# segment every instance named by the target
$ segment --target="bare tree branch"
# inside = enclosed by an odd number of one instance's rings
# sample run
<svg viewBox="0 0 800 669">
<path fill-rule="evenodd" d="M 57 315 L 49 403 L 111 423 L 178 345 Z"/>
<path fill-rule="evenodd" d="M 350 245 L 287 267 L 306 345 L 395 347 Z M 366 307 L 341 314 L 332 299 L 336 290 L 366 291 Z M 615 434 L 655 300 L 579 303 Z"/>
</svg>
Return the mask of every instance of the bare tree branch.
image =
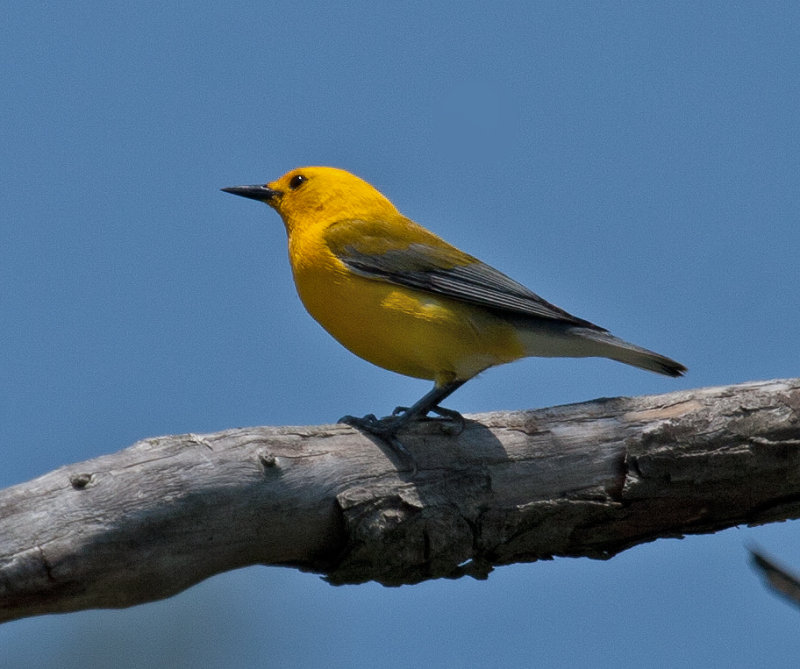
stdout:
<svg viewBox="0 0 800 669">
<path fill-rule="evenodd" d="M 421 467 L 416 477 L 399 470 L 390 453 L 347 426 L 245 428 L 204 435 L 185 435 L 147 439 L 117 453 L 61 468 L 29 482 L 0 491 L 0 620 L 98 607 L 123 607 L 170 596 L 213 574 L 251 564 L 289 565 L 326 575 L 333 584 L 375 581 L 394 586 L 439 577 L 486 576 L 493 566 L 560 555 L 608 558 L 628 547 L 657 538 L 714 531 L 742 523 L 763 523 L 800 516 L 800 379 L 779 380 L 642 397 L 606 399 L 533 411 L 475 415 L 459 437 L 443 435 L 434 423 L 417 425 L 403 440 Z"/>
</svg>

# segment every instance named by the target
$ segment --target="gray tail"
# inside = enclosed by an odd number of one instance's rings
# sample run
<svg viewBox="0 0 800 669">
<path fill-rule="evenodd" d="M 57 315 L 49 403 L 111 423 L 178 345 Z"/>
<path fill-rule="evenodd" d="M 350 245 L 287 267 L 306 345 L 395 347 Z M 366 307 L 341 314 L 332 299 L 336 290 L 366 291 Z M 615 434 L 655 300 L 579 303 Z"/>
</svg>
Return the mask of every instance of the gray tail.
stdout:
<svg viewBox="0 0 800 669">
<path fill-rule="evenodd" d="M 571 331 L 582 339 L 592 341 L 597 346 L 595 355 L 606 357 L 620 362 L 651 371 L 673 377 L 680 377 L 688 370 L 685 366 L 667 357 L 617 338 L 604 331 L 585 328 L 576 328 Z"/>
</svg>

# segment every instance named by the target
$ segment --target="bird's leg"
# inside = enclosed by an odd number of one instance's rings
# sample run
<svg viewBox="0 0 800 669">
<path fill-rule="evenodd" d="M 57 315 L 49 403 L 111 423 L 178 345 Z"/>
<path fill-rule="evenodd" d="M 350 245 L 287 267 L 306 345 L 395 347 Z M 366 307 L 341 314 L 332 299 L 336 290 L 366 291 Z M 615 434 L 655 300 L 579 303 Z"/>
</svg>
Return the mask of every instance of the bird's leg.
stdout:
<svg viewBox="0 0 800 669">
<path fill-rule="evenodd" d="M 394 422 L 395 431 L 404 428 L 410 421 L 425 419 L 428 413 L 435 413 L 441 418 L 452 422 L 456 428 L 451 434 L 458 434 L 463 430 L 464 420 L 459 412 L 441 407 L 439 403 L 466 382 L 462 380 L 448 383 L 441 386 L 436 386 L 418 401 L 410 407 L 396 407 L 390 417 Z"/>
<path fill-rule="evenodd" d="M 465 424 L 463 416 L 459 412 L 439 406 L 440 402 L 462 385 L 465 381 L 456 381 L 433 389 L 410 407 L 399 406 L 394 409 L 392 417 L 396 417 L 399 429 L 414 420 L 425 420 L 428 413 L 433 413 L 440 417 L 432 420 L 441 420 L 450 422 L 447 432 L 451 434 L 459 434 L 463 429 Z"/>
<path fill-rule="evenodd" d="M 412 462 L 414 473 L 417 468 L 413 456 L 397 438 L 397 433 L 413 421 L 425 418 L 429 412 L 435 413 L 443 418 L 452 421 L 456 426 L 456 430 L 451 433 L 457 434 L 463 429 L 464 419 L 458 412 L 440 407 L 439 403 L 462 385 L 466 381 L 460 380 L 436 386 L 410 407 L 397 407 L 391 415 L 377 420 L 374 415 L 368 415 L 362 418 L 351 416 L 344 416 L 339 421 L 378 437 L 382 440 L 403 459 Z"/>
<path fill-rule="evenodd" d="M 426 417 L 428 413 L 433 412 L 444 418 L 463 424 L 463 418 L 458 412 L 440 407 L 439 403 L 466 382 L 462 380 L 436 386 L 410 407 L 397 407 L 391 415 L 380 419 L 371 414 L 362 418 L 350 416 L 345 416 L 338 421 L 364 430 L 381 437 L 392 436 L 412 422 Z"/>
</svg>

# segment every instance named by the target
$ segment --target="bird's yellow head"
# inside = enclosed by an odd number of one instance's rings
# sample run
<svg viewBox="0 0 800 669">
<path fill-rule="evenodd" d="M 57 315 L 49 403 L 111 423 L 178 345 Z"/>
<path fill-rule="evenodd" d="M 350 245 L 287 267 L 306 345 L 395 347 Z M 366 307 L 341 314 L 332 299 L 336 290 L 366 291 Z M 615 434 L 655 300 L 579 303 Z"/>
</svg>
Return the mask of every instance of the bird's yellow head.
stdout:
<svg viewBox="0 0 800 669">
<path fill-rule="evenodd" d="M 372 220 L 397 215 L 398 211 L 388 199 L 370 184 L 347 171 L 330 167 L 303 167 L 291 170 L 278 179 L 262 186 L 243 186 L 224 188 L 224 191 L 265 202 L 276 210 L 283 219 L 289 235 L 296 230 L 302 230 L 313 225 L 324 225 L 343 220 L 354 219 Z"/>
</svg>

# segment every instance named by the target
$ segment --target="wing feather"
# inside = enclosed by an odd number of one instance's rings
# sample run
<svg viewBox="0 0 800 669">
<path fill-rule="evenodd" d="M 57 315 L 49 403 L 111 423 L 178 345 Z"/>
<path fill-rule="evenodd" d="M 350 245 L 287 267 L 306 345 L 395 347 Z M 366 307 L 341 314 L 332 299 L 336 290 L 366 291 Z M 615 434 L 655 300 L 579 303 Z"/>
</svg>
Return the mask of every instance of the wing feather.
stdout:
<svg viewBox="0 0 800 669">
<path fill-rule="evenodd" d="M 483 307 L 508 315 L 544 318 L 603 331 L 600 327 L 574 316 L 545 300 L 522 285 L 490 266 L 448 244 L 435 235 L 406 218 L 401 226 L 355 220 L 341 221 L 329 227 L 326 233 L 326 242 L 333 253 L 352 271 L 364 277 L 409 287 Z"/>
</svg>

